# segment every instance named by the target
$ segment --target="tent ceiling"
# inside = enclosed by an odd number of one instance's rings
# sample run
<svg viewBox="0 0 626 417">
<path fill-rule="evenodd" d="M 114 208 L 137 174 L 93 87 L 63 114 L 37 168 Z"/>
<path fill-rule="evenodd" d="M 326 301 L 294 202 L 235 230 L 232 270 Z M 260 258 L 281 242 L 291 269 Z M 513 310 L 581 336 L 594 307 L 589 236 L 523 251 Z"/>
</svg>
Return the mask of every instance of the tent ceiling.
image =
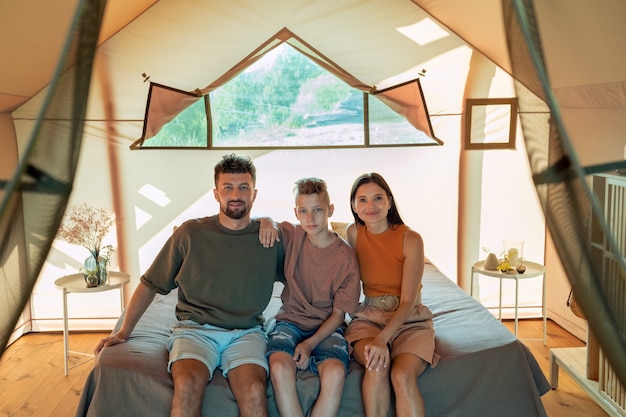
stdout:
<svg viewBox="0 0 626 417">
<path fill-rule="evenodd" d="M 464 0 L 315 0 L 228 0 L 109 0 L 96 65 L 97 86 L 91 90 L 96 97 L 90 103 L 90 115 L 95 120 L 104 118 L 104 109 L 114 105 L 112 118 L 139 124 L 143 118 L 147 88 L 140 74 L 147 73 L 153 81 L 188 91 L 207 86 L 285 26 L 362 82 L 381 87 L 415 78 L 423 68 L 430 70 L 434 60 L 438 60 L 437 71 L 429 71 L 423 84 L 430 114 L 460 114 L 466 69 L 458 67 L 467 64 L 467 44 L 508 72 L 510 67 L 501 12 L 501 0 L 468 1 Z M 586 126 L 602 127 L 599 136 L 613 136 L 626 130 L 626 51 L 623 47 L 626 29 L 622 22 L 626 12 L 624 0 L 603 0 L 598 3 L 585 0 L 555 0 L 536 4 L 541 36 L 551 83 L 567 119 L 579 125 L 570 129 L 571 135 L 589 136 L 595 132 Z M 52 75 L 68 24 L 78 0 L 30 0 L 25 2 L 5 1 L 0 3 L 0 54 L 2 61 L 0 76 L 0 113 L 11 113 L 20 106 L 19 117 L 31 118 L 36 112 L 36 104 L 21 106 L 45 87 Z M 425 43 L 406 34 L 430 17 L 449 31 L 445 36 Z M 592 109 L 581 116 L 580 109 Z"/>
<path fill-rule="evenodd" d="M 28 1 L 6 1 L 0 2 L 0 42 L 0 113 L 9 112 L 29 99 L 46 86 L 52 77 L 55 70 L 60 52 L 64 45 L 69 25 L 74 16 L 78 0 L 30 0 Z M 109 0 L 101 32 L 100 42 L 108 38 L 125 26 L 139 14 L 154 4 L 157 0 Z"/>
<path fill-rule="evenodd" d="M 463 41 L 434 23 L 426 13 L 409 0 L 382 2 L 378 0 L 347 0 L 340 2 L 333 0 L 265 0 L 261 2 L 246 0 L 219 1 L 159 0 L 145 12 L 123 26 L 123 30 L 115 32 L 100 46 L 96 59 L 88 116 L 91 122 L 119 120 L 115 130 L 119 140 L 133 142 L 140 137 L 148 88 L 141 74 L 150 75 L 150 81 L 187 91 L 205 88 L 285 27 L 334 63 L 365 84 L 382 88 L 417 78 L 422 69 L 428 69 L 428 87 L 424 87 L 429 110 L 433 113 L 460 114 L 463 83 L 471 50 Z M 24 121 L 32 120 L 37 116 L 42 94 L 13 111 L 14 118 Z M 449 65 L 456 58 L 461 57 L 461 64 Z M 439 32 L 437 37 L 427 37 L 435 32 Z M 127 129 L 119 128 L 125 122 Z"/>
<path fill-rule="evenodd" d="M 416 56 L 430 55 L 435 50 L 449 48 L 450 39 L 422 48 L 400 32 L 400 28 L 412 25 L 428 15 L 409 0 L 396 0 L 388 2 L 355 0 L 338 2 L 325 0 L 309 1 L 266 0 L 262 2 L 246 1 L 225 2 L 212 0 L 201 2 L 156 0 L 109 0 L 100 41 L 112 38 L 113 45 L 108 50 L 113 57 L 125 54 L 129 64 L 138 67 L 132 75 L 136 82 L 142 72 L 148 72 L 156 81 L 189 90 L 204 86 L 225 71 L 282 28 L 287 27 L 341 65 L 346 62 L 345 69 L 364 82 L 374 85 L 406 71 L 412 71 L 414 79 L 418 70 L 412 67 L 421 61 Z M 0 6 L 0 29 L 3 39 L 12 39 L 0 45 L 0 54 L 4 61 L 0 83 L 0 112 L 10 112 L 44 88 L 51 78 L 66 35 L 65 31 L 79 0 L 58 0 L 52 3 L 45 0 L 32 0 L 27 2 L 3 2 Z M 495 26 L 500 25 L 498 0 L 482 1 L 479 7 L 462 6 L 477 15 L 493 16 Z M 494 43 L 488 36 L 490 25 L 476 25 L 485 33 L 487 54 L 491 59 L 506 58 L 504 39 Z M 114 35 L 123 28 L 125 32 L 119 36 Z M 198 71 L 205 74 L 202 79 L 197 76 Z M 179 64 L 172 71 L 172 63 Z M 400 82 L 412 78 L 407 75 Z"/>
</svg>

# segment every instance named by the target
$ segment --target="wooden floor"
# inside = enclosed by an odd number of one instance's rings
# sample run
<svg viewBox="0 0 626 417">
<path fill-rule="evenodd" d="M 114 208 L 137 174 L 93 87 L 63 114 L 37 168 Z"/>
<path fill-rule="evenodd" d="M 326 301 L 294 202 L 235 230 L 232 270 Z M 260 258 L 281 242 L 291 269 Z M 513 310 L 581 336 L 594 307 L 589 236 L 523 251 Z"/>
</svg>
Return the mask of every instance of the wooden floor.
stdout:
<svg viewBox="0 0 626 417">
<path fill-rule="evenodd" d="M 74 416 L 84 382 L 91 367 L 90 362 L 70 370 L 68 377 L 64 376 L 63 367 L 63 338 L 61 333 L 34 333 L 23 336 L 8 348 L 0 360 L 0 417 L 63 417 Z M 565 373 L 561 372 L 559 378 L 559 388 L 546 393 L 542 398 L 548 417 L 607 417 L 606 413 L 582 391 L 578 387 Z M 542 336 L 542 320 L 520 320 L 519 336 L 530 349 L 540 365 L 545 375 L 549 378 L 549 348 L 584 346 L 582 342 L 549 320 L 547 346 L 539 340 Z M 74 333 L 70 337 L 70 349 L 82 352 L 90 352 L 104 333 Z M 505 321 L 505 325 L 513 332 L 513 321 Z M 81 361 L 84 357 L 72 355 L 71 361 Z"/>
<path fill-rule="evenodd" d="M 601 408 L 564 372 L 559 371 L 558 389 L 550 391 L 541 397 L 548 417 L 607 417 L 606 412 Z M 583 347 L 585 344 L 553 322 L 548 319 L 547 330 L 547 344 L 543 346 L 543 323 L 541 319 L 519 320 L 519 337 L 530 349 L 547 379 L 551 376 L 549 364 L 550 356 L 550 348 L 565 347 Z M 514 320 L 507 320 L 503 322 L 510 331 L 514 333 Z"/>
</svg>

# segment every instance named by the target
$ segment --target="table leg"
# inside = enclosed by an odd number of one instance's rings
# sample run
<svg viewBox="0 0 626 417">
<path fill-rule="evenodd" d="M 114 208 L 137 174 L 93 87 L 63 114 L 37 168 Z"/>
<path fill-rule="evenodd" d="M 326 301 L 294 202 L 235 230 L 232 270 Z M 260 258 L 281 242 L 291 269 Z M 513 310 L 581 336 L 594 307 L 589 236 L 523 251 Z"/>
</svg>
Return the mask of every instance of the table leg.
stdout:
<svg viewBox="0 0 626 417">
<path fill-rule="evenodd" d="M 514 307 L 515 311 L 514 310 L 515 318 L 515 335 L 517 338 L 518 334 L 518 296 L 519 278 L 520 277 L 516 276 L 515 281 L 515 303 Z"/>
<path fill-rule="evenodd" d="M 557 389 L 558 387 L 559 365 L 557 361 L 553 352 L 551 350 L 550 357 L 550 381 L 551 389 Z"/>
<path fill-rule="evenodd" d="M 547 322 L 546 291 L 546 276 L 545 271 L 543 275 L 542 296 L 542 304 L 543 326 L 543 344 L 546 345 L 547 341 Z"/>
<path fill-rule="evenodd" d="M 120 294 L 120 308 L 122 314 L 124 311 L 125 304 L 124 301 L 124 295 L 123 286 L 119 288 Z"/>
<path fill-rule="evenodd" d="M 499 289 L 499 309 L 498 318 L 501 322 L 502 318 L 502 284 L 503 280 L 501 279 L 500 278 Z"/>
<path fill-rule="evenodd" d="M 63 320 L 64 328 L 63 326 L 64 346 L 64 373 L 66 377 L 68 374 L 68 361 L 69 351 L 68 328 L 68 316 L 67 295 L 68 293 L 63 289 Z"/>
</svg>

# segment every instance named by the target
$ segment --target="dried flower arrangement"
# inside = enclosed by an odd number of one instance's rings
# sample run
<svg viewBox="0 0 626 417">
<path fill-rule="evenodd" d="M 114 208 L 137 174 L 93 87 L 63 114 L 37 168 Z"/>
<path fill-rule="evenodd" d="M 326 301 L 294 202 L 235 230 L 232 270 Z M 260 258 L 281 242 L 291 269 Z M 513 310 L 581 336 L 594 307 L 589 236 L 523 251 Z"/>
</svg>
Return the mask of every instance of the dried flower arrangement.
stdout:
<svg viewBox="0 0 626 417">
<path fill-rule="evenodd" d="M 102 240 L 107 234 L 115 222 L 115 216 L 102 208 L 96 208 L 89 206 L 86 203 L 78 206 L 72 206 L 66 213 L 62 223 L 57 233 L 56 238 L 67 242 L 85 247 L 91 254 L 96 261 L 104 261 L 108 264 L 114 250 L 112 245 L 102 246 Z"/>
</svg>

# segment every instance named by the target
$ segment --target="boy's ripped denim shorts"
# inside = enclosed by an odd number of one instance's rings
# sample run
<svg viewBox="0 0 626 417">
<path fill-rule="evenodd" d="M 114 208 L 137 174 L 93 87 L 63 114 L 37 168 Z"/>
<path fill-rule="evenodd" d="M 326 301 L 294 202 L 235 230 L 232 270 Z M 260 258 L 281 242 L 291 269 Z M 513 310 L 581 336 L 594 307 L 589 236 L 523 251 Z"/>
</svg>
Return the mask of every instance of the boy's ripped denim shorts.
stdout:
<svg viewBox="0 0 626 417">
<path fill-rule="evenodd" d="M 272 353 L 279 352 L 285 352 L 293 356 L 297 345 L 314 334 L 317 330 L 303 330 L 294 324 L 286 321 L 277 321 L 268 335 L 269 339 L 267 351 L 268 358 Z M 329 336 L 317 345 L 310 354 L 309 367 L 314 374 L 318 375 L 318 365 L 326 359 L 332 358 L 340 360 L 343 363 L 347 374 L 349 363 L 348 345 L 343 335 L 343 328 L 338 328 Z"/>
</svg>

